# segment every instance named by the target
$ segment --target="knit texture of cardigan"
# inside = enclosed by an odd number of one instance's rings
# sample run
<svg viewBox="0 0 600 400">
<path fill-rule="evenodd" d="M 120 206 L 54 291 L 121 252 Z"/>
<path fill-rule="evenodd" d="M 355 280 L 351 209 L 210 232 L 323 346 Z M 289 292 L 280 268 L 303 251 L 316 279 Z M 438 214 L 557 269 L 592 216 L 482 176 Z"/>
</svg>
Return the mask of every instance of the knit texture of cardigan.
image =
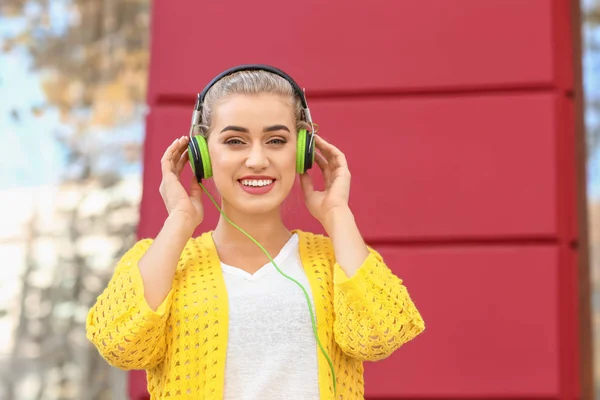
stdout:
<svg viewBox="0 0 600 400">
<path fill-rule="evenodd" d="M 146 370 L 150 399 L 223 399 L 224 376 L 228 336 L 228 306 L 226 289 L 219 258 L 210 231 L 188 241 L 181 255 L 169 294 L 156 310 L 152 310 L 145 300 L 143 283 L 137 263 L 152 243 L 152 239 L 141 239 L 121 258 L 109 283 L 88 313 L 86 325 L 87 336 L 110 365 L 129 370 Z M 425 330 L 424 322 L 401 279 L 392 273 L 378 252 L 369 247 L 369 255 L 357 272 L 349 279 L 336 261 L 330 238 L 298 230 L 300 257 L 312 290 L 319 339 L 333 362 L 337 385 L 335 396 L 330 367 L 324 355 L 318 350 L 318 379 L 321 399 L 364 399 L 363 361 L 381 360 Z"/>
</svg>

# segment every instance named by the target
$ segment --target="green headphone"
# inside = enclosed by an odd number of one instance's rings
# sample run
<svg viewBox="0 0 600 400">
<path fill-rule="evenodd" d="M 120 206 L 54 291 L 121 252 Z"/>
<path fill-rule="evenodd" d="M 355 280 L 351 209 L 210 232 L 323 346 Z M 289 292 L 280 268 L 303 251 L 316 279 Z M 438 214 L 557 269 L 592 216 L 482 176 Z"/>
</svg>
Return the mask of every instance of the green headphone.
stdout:
<svg viewBox="0 0 600 400">
<path fill-rule="evenodd" d="M 300 129 L 297 136 L 296 165 L 296 172 L 300 174 L 304 174 L 313 166 L 315 154 L 314 131 L 314 127 L 304 93 L 293 79 L 284 72 L 276 68 L 266 65 L 252 65 L 242 65 L 226 70 L 214 78 L 198 95 L 192 118 L 192 125 L 190 131 L 190 140 L 188 146 L 188 151 L 190 163 L 194 174 L 199 182 L 203 179 L 207 179 L 213 176 L 210 157 L 207 142 L 205 137 L 201 135 L 193 135 L 194 128 L 199 125 L 202 112 L 202 106 L 206 95 L 209 89 L 218 81 L 224 77 L 239 71 L 256 70 L 261 70 L 273 73 L 287 80 L 291 85 L 296 95 L 300 98 L 303 112 L 303 117 L 306 122 L 310 124 L 311 128 L 310 133 L 305 129 Z"/>
</svg>

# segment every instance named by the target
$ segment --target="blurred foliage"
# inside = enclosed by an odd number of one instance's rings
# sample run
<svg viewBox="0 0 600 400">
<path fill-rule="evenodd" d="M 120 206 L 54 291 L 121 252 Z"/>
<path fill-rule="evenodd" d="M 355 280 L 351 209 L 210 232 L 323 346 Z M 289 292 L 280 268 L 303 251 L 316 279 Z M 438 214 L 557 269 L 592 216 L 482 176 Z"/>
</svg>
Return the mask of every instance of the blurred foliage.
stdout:
<svg viewBox="0 0 600 400">
<path fill-rule="evenodd" d="M 57 138 L 64 144 L 74 168 L 68 171 L 68 179 L 78 180 L 88 178 L 94 168 L 85 157 L 85 153 L 98 146 L 97 140 L 108 141 L 90 135 L 91 129 L 107 131 L 139 121 L 144 115 L 149 57 L 149 0 L 3 0 L 0 4 L 0 16 L 25 19 L 27 27 L 11 37 L 3 38 L 2 51 L 6 53 L 18 48 L 26 51 L 31 57 L 33 70 L 42 76 L 42 88 L 46 98 L 45 104 L 32 104 L 32 113 L 39 116 L 50 107 L 59 110 L 62 123 L 72 128 L 67 135 L 59 134 Z M 118 147 L 108 150 L 114 154 L 116 150 L 123 160 L 138 162 L 140 141 L 125 143 L 119 141 Z M 108 172 L 104 171 L 107 185 L 116 180 Z M 116 167 L 120 163 L 111 163 Z"/>
<path fill-rule="evenodd" d="M 125 134 L 133 129 L 143 130 L 149 55 L 150 0 L 1 0 L 0 17 L 20 21 L 23 28 L 11 36 L 0 38 L 0 56 L 15 51 L 25 52 L 31 59 L 31 73 L 41 77 L 41 88 L 45 96 L 44 104 L 30 104 L 34 116 L 40 116 L 49 110 L 58 111 L 64 129 L 50 128 L 65 150 L 67 161 L 60 187 L 51 229 L 44 228 L 43 218 L 33 210 L 24 240 L 26 258 L 20 284 L 20 298 L 14 309 L 1 310 L 0 318 L 15 318 L 14 346 L 9 359 L 0 374 L 0 398 L 8 400 L 43 399 L 77 400 L 118 399 L 110 385 L 114 372 L 85 338 L 85 317 L 100 290 L 105 287 L 116 261 L 134 241 L 137 224 L 139 194 L 136 188 L 128 188 L 123 176 L 124 164 L 140 164 L 142 137 Z M 19 111 L 13 110 L 13 121 L 20 122 Z M 49 247 L 52 251 L 44 253 L 39 249 Z M 52 259 L 41 254 L 54 254 Z"/>
<path fill-rule="evenodd" d="M 42 72 L 44 77 L 43 88 L 49 102 L 36 112 L 43 112 L 43 107 L 52 106 L 60 108 L 64 122 L 77 126 L 84 123 L 109 127 L 130 122 L 132 118 L 137 118 L 134 107 L 145 102 L 146 84 L 149 56 L 148 48 L 149 2 L 137 0 L 73 0 L 63 1 L 41 0 L 3 0 L 0 4 L 0 16 L 20 18 L 26 18 L 27 28 L 13 36 L 4 40 L 2 51 L 7 52 L 17 47 L 25 48 L 32 57 L 33 69 Z M 91 115 L 86 112 L 83 116 L 79 114 L 80 110 L 91 111 Z M 52 11 L 53 4 L 60 4 L 56 11 Z"/>
<path fill-rule="evenodd" d="M 600 152 L 600 84 L 598 76 L 600 76 L 600 1 L 596 0 L 590 0 L 586 1 L 582 1 L 583 6 L 582 13 L 582 50 L 587 63 L 584 63 L 584 80 L 589 80 L 589 82 L 584 82 L 585 86 L 585 104 L 588 116 L 586 124 L 588 145 L 588 155 L 593 156 Z"/>
<path fill-rule="evenodd" d="M 587 138 L 588 166 L 588 177 L 590 186 L 598 184 L 594 180 L 600 179 L 600 171 L 593 171 L 594 165 L 600 165 L 598 161 L 600 154 L 600 0 L 582 0 L 582 35 L 583 67 L 585 103 L 585 117 Z M 590 196 L 588 203 L 588 219 L 590 263 L 592 298 L 592 316 L 594 364 L 595 397 L 600 399 L 600 344 L 600 293 L 600 203 L 597 197 Z"/>
</svg>

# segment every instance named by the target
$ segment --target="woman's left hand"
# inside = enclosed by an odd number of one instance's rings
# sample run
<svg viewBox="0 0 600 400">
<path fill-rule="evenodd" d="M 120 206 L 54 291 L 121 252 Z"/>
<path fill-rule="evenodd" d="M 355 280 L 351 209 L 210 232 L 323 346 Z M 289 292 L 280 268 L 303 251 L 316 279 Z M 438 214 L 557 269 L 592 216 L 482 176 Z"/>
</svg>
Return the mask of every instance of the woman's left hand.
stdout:
<svg viewBox="0 0 600 400">
<path fill-rule="evenodd" d="M 315 143 L 316 147 L 321 153 L 316 152 L 315 157 L 315 161 L 323 173 L 325 188 L 322 192 L 314 189 L 312 178 L 306 173 L 299 176 L 307 207 L 312 216 L 316 218 L 321 224 L 325 224 L 332 212 L 339 210 L 348 210 L 351 175 L 347 165 L 345 155 L 337 148 L 319 136 L 315 135 Z"/>
</svg>

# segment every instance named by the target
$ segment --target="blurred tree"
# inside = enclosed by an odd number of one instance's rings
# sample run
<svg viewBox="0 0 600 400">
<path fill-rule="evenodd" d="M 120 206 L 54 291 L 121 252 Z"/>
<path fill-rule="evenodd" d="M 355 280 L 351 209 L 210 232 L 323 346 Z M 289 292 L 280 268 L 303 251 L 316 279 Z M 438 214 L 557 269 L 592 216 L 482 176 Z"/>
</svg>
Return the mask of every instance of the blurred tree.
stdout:
<svg viewBox="0 0 600 400">
<path fill-rule="evenodd" d="M 582 13 L 583 55 L 586 128 L 587 135 L 588 165 L 588 176 L 590 187 L 597 186 L 597 181 L 600 177 L 600 171 L 593 171 L 594 165 L 600 165 L 598 161 L 600 157 L 600 82 L 598 78 L 600 74 L 600 0 L 582 0 Z M 600 399 L 600 263 L 600 199 L 591 195 L 588 200 L 588 217 L 590 266 L 592 283 L 593 341 L 594 345 L 595 397 Z"/>
<path fill-rule="evenodd" d="M 597 80 L 600 72 L 600 1 L 596 0 L 590 0 L 586 1 L 582 1 L 583 41 L 584 61 L 585 59 L 584 68 L 588 69 L 585 74 L 588 80 L 585 85 L 586 97 L 586 113 L 592 118 L 587 118 L 587 129 L 588 151 L 589 156 L 593 156 L 600 151 L 600 82 Z"/>
<path fill-rule="evenodd" d="M 16 47 L 24 48 L 32 57 L 32 68 L 44 75 L 44 91 L 47 97 L 47 104 L 36 106 L 36 112 L 41 112 L 46 107 L 57 107 L 61 112 L 65 122 L 71 125 L 90 124 L 106 127 L 128 123 L 139 116 L 134 110 L 145 103 L 148 59 L 149 0 L 3 0 L 0 4 L 0 16 L 26 19 L 26 28 L 11 37 L 5 38 L 2 51 L 7 52 Z"/>
<path fill-rule="evenodd" d="M 58 110 L 63 125 L 54 131 L 56 139 L 63 145 L 67 161 L 61 185 L 56 215 L 61 226 L 50 233 L 44 231 L 35 212 L 32 217 L 27 238 L 27 260 L 23 274 L 15 340 L 8 369 L 2 372 L 0 397 L 8 400 L 23 399 L 23 387 L 35 393 L 31 399 L 120 399 L 111 389 L 110 378 L 114 372 L 85 339 L 84 325 L 87 311 L 112 274 L 114 263 L 135 240 L 139 193 L 126 187 L 123 174 L 128 165 L 140 165 L 141 148 L 149 55 L 149 0 L 1 0 L 0 17 L 22 21 L 22 29 L 1 41 L 0 52 L 25 51 L 31 58 L 32 72 L 42 77 L 41 86 L 46 97 L 44 104 L 30 104 L 33 115 L 38 116 L 49 110 Z M 43 271 L 37 249 L 50 239 L 57 255 L 50 279 L 40 279 Z M 19 112 L 14 109 L 14 118 L 19 118 Z"/>
</svg>

